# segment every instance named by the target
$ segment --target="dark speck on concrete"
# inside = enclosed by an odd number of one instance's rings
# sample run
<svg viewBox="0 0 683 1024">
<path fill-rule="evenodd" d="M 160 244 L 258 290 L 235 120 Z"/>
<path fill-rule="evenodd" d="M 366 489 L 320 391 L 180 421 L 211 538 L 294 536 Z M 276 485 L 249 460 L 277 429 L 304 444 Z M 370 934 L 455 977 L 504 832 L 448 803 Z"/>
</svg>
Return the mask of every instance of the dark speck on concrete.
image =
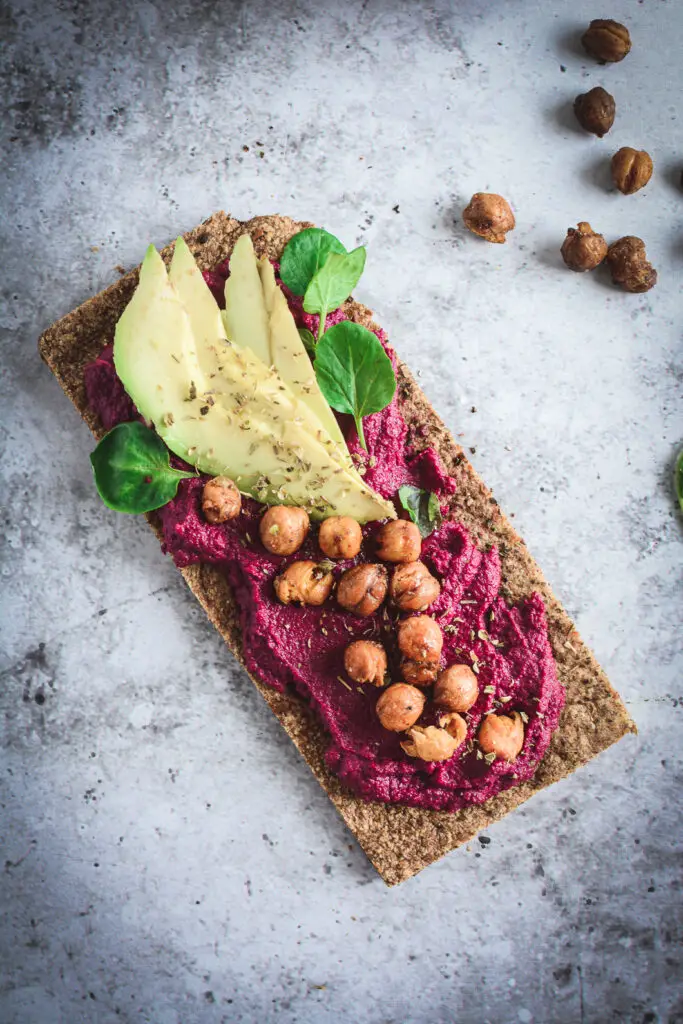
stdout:
<svg viewBox="0 0 683 1024">
<path fill-rule="evenodd" d="M 556 983 L 560 986 L 564 986 L 568 985 L 572 978 L 573 972 L 573 967 L 570 965 L 564 965 L 554 969 L 552 973 Z"/>
<path fill-rule="evenodd" d="M 491 844 L 491 838 L 485 835 L 479 835 L 478 838 L 480 844 L 485 847 Z"/>
</svg>

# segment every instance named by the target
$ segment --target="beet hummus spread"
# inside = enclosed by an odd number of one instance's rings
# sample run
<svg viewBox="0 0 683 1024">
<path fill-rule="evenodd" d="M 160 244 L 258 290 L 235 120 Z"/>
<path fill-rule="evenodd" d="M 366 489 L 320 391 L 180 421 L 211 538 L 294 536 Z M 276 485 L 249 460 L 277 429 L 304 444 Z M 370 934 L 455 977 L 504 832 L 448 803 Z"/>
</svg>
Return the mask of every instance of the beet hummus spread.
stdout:
<svg viewBox="0 0 683 1024">
<path fill-rule="evenodd" d="M 380 690 L 369 684 L 357 685 L 344 674 L 344 649 L 354 640 L 377 640 L 386 648 L 392 680 L 401 679 L 396 639 L 397 611 L 386 602 L 372 615 L 357 618 L 330 600 L 320 607 L 284 605 L 276 599 L 272 582 L 288 563 L 302 559 L 321 560 L 315 528 L 295 555 L 280 557 L 269 553 L 259 541 L 259 522 L 265 506 L 245 497 L 237 519 L 213 526 L 202 516 L 203 477 L 182 480 L 176 498 L 158 510 L 166 550 L 180 567 L 206 561 L 226 575 L 240 609 L 244 657 L 249 672 L 277 690 L 293 689 L 310 704 L 331 737 L 326 756 L 328 765 L 350 790 L 366 799 L 448 811 L 483 802 L 533 775 L 557 725 L 564 700 L 548 638 L 544 605 L 538 593 L 512 608 L 500 597 L 501 571 L 497 549 L 478 550 L 461 524 L 448 519 L 422 543 L 421 559 L 441 584 L 441 594 L 428 610 L 443 632 L 442 668 L 458 663 L 474 667 L 480 693 L 467 714 L 467 741 L 445 762 L 425 762 L 403 752 L 400 734 L 383 729 L 375 710 Z M 366 454 L 357 444 L 353 429 L 347 443 L 353 456 L 365 466 L 364 481 L 386 499 L 395 499 L 398 487 L 407 483 L 434 492 L 443 500 L 455 491 L 455 481 L 445 473 L 434 448 L 414 453 L 408 442 L 408 430 L 395 397 L 385 409 L 365 419 Z M 115 372 L 110 346 L 84 371 L 89 404 L 107 430 L 138 415 Z M 520 713 L 525 724 L 523 749 L 513 762 L 485 759 L 474 740 L 486 713 Z M 375 561 L 373 538 L 381 523 L 363 526 L 363 546 L 357 559 L 333 563 L 335 579 L 355 563 Z M 222 307 L 228 261 L 203 276 Z M 318 318 L 304 313 L 300 301 L 284 290 L 297 323 L 316 331 Z M 436 724 L 438 716 L 428 705 L 419 725 Z M 345 318 L 340 309 L 328 317 L 328 326 Z M 394 355 L 381 331 L 377 334 L 393 362 Z"/>
</svg>

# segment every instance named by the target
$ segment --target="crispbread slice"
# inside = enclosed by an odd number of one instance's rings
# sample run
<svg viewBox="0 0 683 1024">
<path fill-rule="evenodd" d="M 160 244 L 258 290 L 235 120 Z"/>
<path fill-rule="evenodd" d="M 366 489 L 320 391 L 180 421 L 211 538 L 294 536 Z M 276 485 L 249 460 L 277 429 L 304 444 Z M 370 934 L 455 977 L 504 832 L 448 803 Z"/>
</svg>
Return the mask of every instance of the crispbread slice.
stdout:
<svg viewBox="0 0 683 1024">
<path fill-rule="evenodd" d="M 407 879 L 528 799 L 533 793 L 570 773 L 635 728 L 619 697 L 545 581 L 535 561 L 405 367 L 399 362 L 399 398 L 406 421 L 421 426 L 423 444 L 434 446 L 459 486 L 452 500 L 453 511 L 481 545 L 496 543 L 501 554 L 504 597 L 514 602 L 536 590 L 543 596 L 547 610 L 550 638 L 567 699 L 559 727 L 533 779 L 496 796 L 484 804 L 452 813 L 429 811 L 398 805 L 367 803 L 347 791 L 323 763 L 327 737 L 307 706 L 296 696 L 280 694 L 251 677 L 385 882 L 390 886 Z M 39 339 L 40 353 L 94 434 L 99 437 L 103 432 L 94 415 L 87 408 L 82 370 L 113 337 L 114 328 L 137 283 L 137 271 L 133 271 L 49 328 Z M 243 224 L 220 211 L 184 236 L 202 269 L 209 269 L 228 255 L 241 232 L 249 231 L 258 255 L 278 258 L 291 235 L 310 225 L 279 216 L 257 217 Z M 236 658 L 243 664 L 239 614 L 229 586 L 216 567 L 199 565 L 181 570 L 188 585 Z M 345 310 L 353 320 L 372 328 L 371 310 L 349 299 Z M 160 529 L 153 513 L 147 518 L 159 537 Z M 162 253 L 170 261 L 171 246 Z"/>
</svg>

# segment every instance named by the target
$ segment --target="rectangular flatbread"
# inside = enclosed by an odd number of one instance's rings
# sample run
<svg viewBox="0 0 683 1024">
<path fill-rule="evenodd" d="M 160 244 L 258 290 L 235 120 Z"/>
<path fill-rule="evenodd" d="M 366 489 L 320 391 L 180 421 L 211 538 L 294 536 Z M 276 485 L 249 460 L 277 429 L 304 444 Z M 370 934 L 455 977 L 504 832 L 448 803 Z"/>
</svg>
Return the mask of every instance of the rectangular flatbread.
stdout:
<svg viewBox="0 0 683 1024">
<path fill-rule="evenodd" d="M 454 514 L 480 546 L 497 545 L 502 561 L 502 596 L 513 603 L 535 591 L 542 595 L 547 610 L 549 634 L 560 679 L 566 690 L 566 702 L 558 728 L 533 779 L 508 790 L 481 804 L 450 813 L 375 802 L 369 803 L 347 791 L 325 765 L 326 735 L 307 706 L 295 695 L 278 693 L 252 676 L 252 681 L 282 724 L 387 886 L 402 882 L 524 802 L 536 792 L 567 775 L 635 728 L 624 706 L 595 659 L 577 633 L 569 616 L 551 591 L 525 546 L 400 359 L 398 363 L 398 393 L 402 414 L 411 427 L 419 426 L 425 444 L 435 447 L 448 473 L 458 481 L 453 503 Z M 51 326 L 39 339 L 39 352 L 95 436 L 104 433 L 94 414 L 87 408 L 83 370 L 113 338 L 115 325 L 137 286 L 137 269 Z M 250 233 L 257 255 L 277 259 L 293 234 L 311 225 L 279 216 L 257 217 L 243 224 L 220 211 L 184 236 L 201 269 L 210 269 L 228 256 L 241 233 Z M 238 610 L 228 583 L 214 566 L 196 565 L 179 571 L 236 658 L 244 665 Z M 344 310 L 351 319 L 372 329 L 372 311 L 350 299 Z M 147 519 L 160 538 L 159 526 L 153 513 Z M 169 247 L 161 253 L 168 262 L 173 249 Z"/>
</svg>

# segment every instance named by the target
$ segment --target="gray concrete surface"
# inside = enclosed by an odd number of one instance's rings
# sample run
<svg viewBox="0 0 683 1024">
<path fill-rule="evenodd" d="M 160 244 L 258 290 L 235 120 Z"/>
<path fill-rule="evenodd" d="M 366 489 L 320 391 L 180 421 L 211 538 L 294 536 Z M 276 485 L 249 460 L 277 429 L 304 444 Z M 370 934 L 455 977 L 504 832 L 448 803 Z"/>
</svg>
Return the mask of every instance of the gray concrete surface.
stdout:
<svg viewBox="0 0 683 1024">
<path fill-rule="evenodd" d="M 17 0 L 1 6 L 3 131 L 2 580 L 0 819 L 0 1021 L 4 1024 L 281 1022 L 307 1024 L 683 1022 L 683 916 L 681 912 L 681 525 L 671 491 L 672 458 L 683 441 L 681 324 L 683 139 L 680 112 L 683 5 L 672 2 L 552 3 L 265 2 L 135 3 Z M 423 386 L 514 520 L 629 706 L 641 731 L 414 880 L 390 892 L 383 886 L 241 671 L 237 669 L 143 523 L 107 512 L 96 498 L 87 461 L 92 441 L 35 353 L 39 331 L 139 260 L 150 239 L 161 244 L 221 206 L 242 217 L 277 211 L 314 219 L 370 253 L 358 296 L 374 308 Z M 655 290 L 641 297 L 619 293 L 601 275 L 571 275 L 557 257 L 567 226 L 585 217 L 608 236 L 641 234 L 661 277 Z M 458 214 L 475 190 L 501 191 L 515 207 L 519 226 L 507 246 L 490 247 L 463 232 Z M 633 52 L 618 66 L 598 67 L 576 47 L 581 28 L 593 16 L 623 18 L 633 31 Z M 617 96 L 617 123 L 602 143 L 577 131 L 569 108 L 574 95 L 602 82 Z M 609 189 L 607 157 L 624 143 L 650 150 L 656 175 L 643 193 L 626 198 Z"/>
</svg>

